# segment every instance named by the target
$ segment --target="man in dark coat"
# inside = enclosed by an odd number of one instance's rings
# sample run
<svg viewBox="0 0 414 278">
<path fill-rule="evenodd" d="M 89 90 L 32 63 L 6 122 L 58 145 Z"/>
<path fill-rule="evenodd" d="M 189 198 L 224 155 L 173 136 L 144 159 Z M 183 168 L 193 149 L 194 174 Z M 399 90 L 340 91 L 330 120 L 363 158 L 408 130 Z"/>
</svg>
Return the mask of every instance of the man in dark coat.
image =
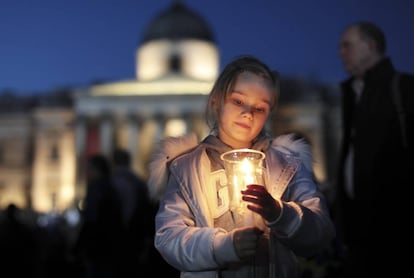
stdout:
<svg viewBox="0 0 414 278">
<path fill-rule="evenodd" d="M 395 253 L 407 239 L 404 234 L 408 232 L 408 225 L 399 220 L 408 220 L 408 192 L 414 184 L 413 142 L 414 114 L 414 75 L 396 71 L 391 60 L 386 54 L 386 42 L 384 33 L 378 26 L 369 22 L 359 22 L 348 26 L 342 34 L 340 41 L 339 52 L 344 68 L 351 76 L 341 83 L 342 95 L 342 141 L 339 165 L 337 195 L 334 205 L 334 214 L 338 227 L 339 238 L 345 248 L 344 277 L 365 277 L 382 269 L 388 268 L 394 272 L 402 269 L 404 259 Z M 396 103 L 394 96 L 400 97 L 400 104 Z"/>
</svg>

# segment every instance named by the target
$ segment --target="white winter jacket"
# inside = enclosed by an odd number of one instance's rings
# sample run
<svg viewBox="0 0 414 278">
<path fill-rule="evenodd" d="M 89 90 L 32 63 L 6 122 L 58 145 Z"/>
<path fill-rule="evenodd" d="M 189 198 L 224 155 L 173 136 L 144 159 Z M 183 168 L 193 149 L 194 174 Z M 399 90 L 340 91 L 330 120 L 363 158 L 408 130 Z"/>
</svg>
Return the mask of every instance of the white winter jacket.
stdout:
<svg viewBox="0 0 414 278">
<path fill-rule="evenodd" d="M 212 193 L 206 182 L 210 176 L 210 161 L 202 144 L 198 144 L 193 135 L 181 138 L 170 138 L 165 140 L 161 149 L 154 155 L 150 166 L 151 172 L 148 184 L 153 197 L 160 197 L 160 206 L 156 218 L 156 231 L 154 245 L 167 262 L 181 271 L 181 277 L 220 277 L 219 270 L 229 262 L 239 261 L 233 246 L 232 233 L 219 228 L 215 228 L 209 207 L 209 199 Z M 329 244 L 334 236 L 334 229 L 328 211 L 325 198 L 315 184 L 311 170 L 312 164 L 309 146 L 301 141 L 294 141 L 291 136 L 284 136 L 274 140 L 271 146 L 265 150 L 265 180 L 267 189 L 275 199 L 282 200 L 282 214 L 275 223 L 267 223 L 269 230 L 269 277 L 285 278 L 299 276 L 297 256 L 310 256 L 316 254 Z"/>
</svg>

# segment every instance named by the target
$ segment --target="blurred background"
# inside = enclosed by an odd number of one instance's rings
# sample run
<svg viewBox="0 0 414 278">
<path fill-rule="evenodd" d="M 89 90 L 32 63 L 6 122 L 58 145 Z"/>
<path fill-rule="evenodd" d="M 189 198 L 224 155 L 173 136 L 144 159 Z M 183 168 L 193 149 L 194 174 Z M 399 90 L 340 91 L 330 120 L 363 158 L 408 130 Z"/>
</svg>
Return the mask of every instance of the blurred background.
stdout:
<svg viewBox="0 0 414 278">
<path fill-rule="evenodd" d="M 109 1 L 17 1 L 5 0 L 0 5 L 0 61 L 0 221 L 13 217 L 40 235 L 44 249 L 41 258 L 44 273 L 52 273 L 47 266 L 54 259 L 69 269 L 66 273 L 83 273 L 77 259 L 71 256 L 70 250 L 77 236 L 86 189 L 85 160 L 96 152 L 108 155 L 116 148 L 123 148 L 131 152 L 134 172 L 145 178 L 149 175 L 148 160 L 158 141 L 165 136 L 179 136 L 193 131 L 200 139 L 209 134 L 204 119 L 204 108 L 209 90 L 222 67 L 238 54 L 253 54 L 268 64 L 281 78 L 281 97 L 278 107 L 267 124 L 269 131 L 275 135 L 293 131 L 305 136 L 312 144 L 315 175 L 322 190 L 330 197 L 334 184 L 339 126 L 338 104 L 338 82 L 346 77 L 337 56 L 338 40 L 341 32 L 348 23 L 360 20 L 372 20 L 384 28 L 389 42 L 389 54 L 401 70 L 414 72 L 413 39 L 413 3 L 409 1 L 349 1 L 331 2 L 326 0 L 285 2 L 265 0 L 255 1 Z"/>
</svg>

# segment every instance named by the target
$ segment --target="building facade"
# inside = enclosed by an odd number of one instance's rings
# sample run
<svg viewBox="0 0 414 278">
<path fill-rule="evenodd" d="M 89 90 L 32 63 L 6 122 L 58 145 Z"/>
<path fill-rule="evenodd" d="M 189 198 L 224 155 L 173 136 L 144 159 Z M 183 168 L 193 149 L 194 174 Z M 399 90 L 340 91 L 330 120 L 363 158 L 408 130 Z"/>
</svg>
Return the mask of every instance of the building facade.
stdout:
<svg viewBox="0 0 414 278">
<path fill-rule="evenodd" d="M 61 212 L 81 202 L 85 194 L 85 162 L 88 156 L 95 153 L 109 155 L 114 148 L 124 148 L 132 154 L 134 170 L 145 178 L 149 175 L 148 162 L 152 152 L 161 138 L 168 136 L 179 136 L 193 131 L 201 139 L 208 134 L 204 113 L 207 96 L 219 72 L 219 51 L 213 33 L 203 18 L 177 0 L 157 15 L 149 25 L 136 50 L 136 75 L 135 79 L 97 84 L 65 91 L 64 106 L 51 102 L 48 106 L 38 102 L 30 103 L 30 109 L 11 109 L 0 114 L 0 207 L 4 207 L 13 202 L 21 207 L 30 207 L 39 212 L 57 211 Z M 336 146 L 337 107 L 334 89 L 316 83 L 282 79 L 281 84 L 282 90 L 281 103 L 268 124 L 274 135 L 291 131 L 300 132 L 312 142 L 315 161 L 315 174 L 322 185 L 329 181 L 330 169 Z"/>
</svg>

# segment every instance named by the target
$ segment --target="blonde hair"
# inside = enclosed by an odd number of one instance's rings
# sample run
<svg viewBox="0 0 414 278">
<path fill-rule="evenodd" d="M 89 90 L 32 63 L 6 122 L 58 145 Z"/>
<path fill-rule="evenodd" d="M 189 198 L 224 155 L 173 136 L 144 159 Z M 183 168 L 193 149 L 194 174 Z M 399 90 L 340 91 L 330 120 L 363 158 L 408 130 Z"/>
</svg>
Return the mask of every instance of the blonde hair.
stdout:
<svg viewBox="0 0 414 278">
<path fill-rule="evenodd" d="M 280 89 L 279 86 L 279 79 L 276 71 L 271 71 L 267 65 L 254 56 L 248 55 L 244 55 L 242 56 L 238 56 L 223 69 L 213 86 L 208 98 L 206 109 L 206 120 L 209 127 L 213 132 L 217 132 L 221 110 L 228 94 L 233 91 L 237 77 L 244 72 L 249 72 L 254 74 L 263 78 L 267 86 L 272 93 L 272 102 L 271 109 L 275 108 Z"/>
</svg>

